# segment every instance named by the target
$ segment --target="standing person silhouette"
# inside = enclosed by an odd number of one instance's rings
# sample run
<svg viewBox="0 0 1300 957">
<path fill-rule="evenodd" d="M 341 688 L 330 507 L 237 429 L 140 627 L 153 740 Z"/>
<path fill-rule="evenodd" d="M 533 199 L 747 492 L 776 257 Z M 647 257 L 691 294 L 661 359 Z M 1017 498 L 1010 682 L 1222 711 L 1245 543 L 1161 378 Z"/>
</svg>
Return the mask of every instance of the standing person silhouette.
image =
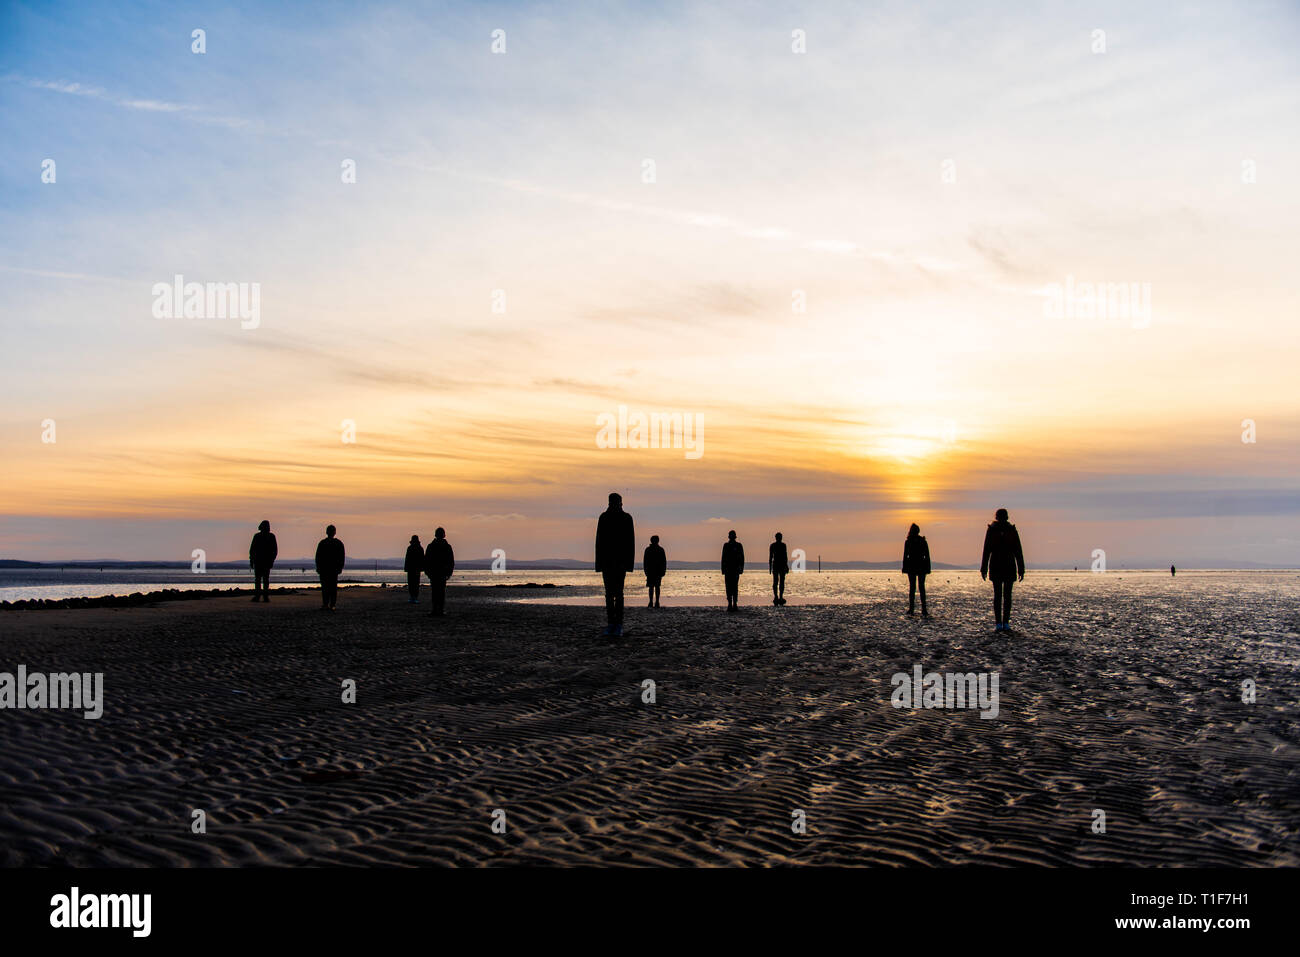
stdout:
<svg viewBox="0 0 1300 957">
<path fill-rule="evenodd" d="M 728 541 L 723 544 L 720 565 L 724 580 L 729 612 L 735 612 L 738 608 L 738 580 L 744 569 L 744 554 L 743 545 L 736 540 L 738 534 L 732 529 L 728 534 Z"/>
<path fill-rule="evenodd" d="M 345 565 L 345 551 L 343 543 L 336 537 L 336 527 L 332 524 L 326 527 L 326 537 L 319 542 L 315 556 L 315 567 L 320 579 L 322 592 L 322 610 L 334 611 L 337 599 L 338 585 L 338 578 Z"/>
<path fill-rule="evenodd" d="M 412 535 L 405 554 L 404 569 L 407 575 L 408 587 L 408 604 L 419 604 L 418 598 L 424 563 L 424 549 L 420 542 L 418 535 Z"/>
<path fill-rule="evenodd" d="M 904 546 L 902 571 L 909 577 L 909 600 L 908 615 L 914 615 L 916 594 L 919 586 L 922 616 L 928 618 L 925 587 L 925 578 L 931 571 L 930 557 L 927 540 L 920 534 L 919 526 L 913 522 L 910 527 Z"/>
<path fill-rule="evenodd" d="M 1009 523 L 1007 509 L 1001 508 L 995 512 L 995 521 L 987 527 L 981 564 L 981 579 L 991 579 L 994 587 L 994 607 L 997 630 L 1009 630 L 1009 618 L 1011 607 L 1013 583 L 1017 580 L 1023 581 L 1025 568 L 1021 544 L 1016 526 Z"/>
<path fill-rule="evenodd" d="M 278 549 L 275 535 L 270 530 L 270 522 L 263 519 L 251 541 L 249 553 L 250 564 L 255 576 L 254 602 L 260 601 L 269 602 L 269 575 L 278 553 Z"/>
<path fill-rule="evenodd" d="M 1176 574 L 1176 568 L 1175 566 L 1171 564 L 1170 568 L 1171 576 L 1173 578 Z"/>
<path fill-rule="evenodd" d="M 608 509 L 599 516 L 595 542 L 595 570 L 602 574 L 608 623 L 601 635 L 607 637 L 622 637 L 623 632 L 625 575 L 634 569 L 635 547 L 634 523 L 631 515 L 623 510 L 621 494 L 612 491 L 608 498 Z"/>
<path fill-rule="evenodd" d="M 454 571 L 454 552 L 450 544 L 446 539 L 444 528 L 438 527 L 435 531 L 434 538 L 429 544 L 424 556 L 424 569 L 430 580 L 432 596 L 432 616 L 445 616 L 446 582 Z"/>
<path fill-rule="evenodd" d="M 773 579 L 773 604 L 779 606 L 786 604 L 784 597 L 785 578 L 789 571 L 787 546 L 782 540 L 782 533 L 776 532 L 774 541 L 769 548 L 769 570 Z"/>
<path fill-rule="evenodd" d="M 666 552 L 659 544 L 659 535 L 652 535 L 650 541 L 643 555 L 643 569 L 646 576 L 646 582 L 649 594 L 649 603 L 647 607 L 660 608 L 660 587 L 662 579 L 666 573 Z"/>
</svg>

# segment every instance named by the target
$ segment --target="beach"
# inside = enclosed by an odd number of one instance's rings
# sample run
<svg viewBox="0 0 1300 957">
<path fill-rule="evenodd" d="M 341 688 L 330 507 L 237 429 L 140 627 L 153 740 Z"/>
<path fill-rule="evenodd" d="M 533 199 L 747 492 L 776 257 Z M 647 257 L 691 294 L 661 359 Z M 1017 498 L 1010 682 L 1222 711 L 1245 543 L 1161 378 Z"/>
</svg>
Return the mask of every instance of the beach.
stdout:
<svg viewBox="0 0 1300 957">
<path fill-rule="evenodd" d="M 0 671 L 103 673 L 103 716 L 93 720 L 71 710 L 0 710 L 0 864 L 5 866 L 598 865 L 805 865 L 1294 866 L 1300 863 L 1295 572 L 1271 580 L 1238 576 L 1233 585 L 1142 586 L 1029 577 L 1018 589 L 1012 633 L 994 633 L 987 588 L 970 574 L 948 589 L 932 580 L 932 619 L 905 616 L 906 591 L 853 604 L 749 605 L 729 616 L 718 602 L 646 610 L 631 577 L 626 638 L 602 641 L 603 612 L 580 587 L 532 604 L 521 589 L 450 587 L 447 618 L 434 618 L 395 588 L 342 588 L 336 614 L 321 613 L 315 590 L 276 591 L 270 604 L 251 604 L 247 595 L 117 606 L 0 612 Z M 969 708 L 894 707 L 894 677 L 920 672 L 997 674 L 997 717 Z M 1255 682 L 1255 703 L 1241 700 L 1245 679 Z M 205 813 L 206 833 L 192 831 L 195 810 Z M 355 681 L 355 703 L 344 703 L 345 681 Z"/>
</svg>

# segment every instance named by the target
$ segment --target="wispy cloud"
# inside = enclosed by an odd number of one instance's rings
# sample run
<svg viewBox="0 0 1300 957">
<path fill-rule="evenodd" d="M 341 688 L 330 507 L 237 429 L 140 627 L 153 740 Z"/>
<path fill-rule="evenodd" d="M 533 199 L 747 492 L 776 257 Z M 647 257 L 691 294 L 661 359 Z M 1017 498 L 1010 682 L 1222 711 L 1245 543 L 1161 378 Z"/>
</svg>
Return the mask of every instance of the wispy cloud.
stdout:
<svg viewBox="0 0 1300 957">
<path fill-rule="evenodd" d="M 79 83 L 8 75 L 3 78 L 4 82 L 16 83 L 31 89 L 44 90 L 71 96 L 83 97 L 106 103 L 123 109 L 153 113 L 184 114 L 196 121 L 240 130 L 251 125 L 243 118 L 215 114 L 198 106 L 152 98 L 113 94 L 101 87 L 86 85 Z"/>
<path fill-rule="evenodd" d="M 111 94 L 101 87 L 72 82 L 43 80 L 10 75 L 4 78 L 6 82 L 16 82 L 33 89 L 41 89 L 68 95 L 90 98 L 125 108 L 155 112 L 183 112 L 197 110 L 192 106 L 152 99 L 142 99 Z"/>
</svg>

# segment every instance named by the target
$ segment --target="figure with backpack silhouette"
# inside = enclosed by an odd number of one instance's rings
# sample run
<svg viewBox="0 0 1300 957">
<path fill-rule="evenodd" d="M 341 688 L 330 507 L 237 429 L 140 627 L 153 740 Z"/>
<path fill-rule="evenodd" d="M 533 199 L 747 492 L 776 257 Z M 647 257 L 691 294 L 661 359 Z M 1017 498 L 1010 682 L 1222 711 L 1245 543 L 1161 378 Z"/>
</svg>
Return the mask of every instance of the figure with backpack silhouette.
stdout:
<svg viewBox="0 0 1300 957">
<path fill-rule="evenodd" d="M 407 548 L 403 567 L 407 575 L 408 589 L 408 604 L 419 604 L 419 591 L 424 565 L 425 552 L 418 535 L 412 534 Z"/>
<path fill-rule="evenodd" d="M 902 571 L 909 577 L 909 604 L 907 614 L 914 615 L 916 594 L 919 587 L 922 617 L 929 617 L 926 602 L 925 579 L 931 570 L 929 549 L 925 538 L 921 536 L 919 526 L 913 522 L 905 540 Z"/>
<path fill-rule="evenodd" d="M 434 538 L 429 544 L 424 557 L 424 569 L 430 581 L 432 596 L 432 616 L 445 616 L 446 584 L 454 571 L 454 551 L 445 536 L 445 528 L 439 527 L 435 529 Z"/>
<path fill-rule="evenodd" d="M 320 579 L 322 592 L 322 610 L 335 611 L 338 591 L 338 578 L 345 566 L 345 549 L 343 543 L 336 536 L 336 527 L 332 524 L 326 527 L 326 537 L 319 542 L 315 556 L 315 567 Z"/>
<path fill-rule="evenodd" d="M 249 553 L 250 567 L 254 570 L 255 584 L 253 602 L 269 602 L 269 576 L 278 553 L 276 538 L 272 532 L 269 521 L 263 519 L 251 541 Z"/>
</svg>

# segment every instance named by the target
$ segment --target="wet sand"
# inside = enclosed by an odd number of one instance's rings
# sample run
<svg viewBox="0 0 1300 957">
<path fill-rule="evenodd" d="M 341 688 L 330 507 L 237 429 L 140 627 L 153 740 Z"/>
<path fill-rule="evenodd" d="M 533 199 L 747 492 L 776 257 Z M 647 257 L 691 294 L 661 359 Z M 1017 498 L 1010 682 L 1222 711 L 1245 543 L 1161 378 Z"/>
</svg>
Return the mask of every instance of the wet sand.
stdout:
<svg viewBox="0 0 1300 957">
<path fill-rule="evenodd" d="M 0 710 L 0 865 L 25 865 L 912 865 L 979 864 L 1275 866 L 1300 864 L 1300 798 L 1294 605 L 1281 596 L 1212 604 L 1195 597 L 1157 613 L 1083 593 L 1045 605 L 1026 581 L 1018 632 L 994 634 L 983 592 L 936 598 L 936 618 L 908 619 L 898 604 L 749 606 L 730 616 L 718 607 L 629 608 L 627 637 L 604 643 L 598 607 L 511 602 L 508 590 L 452 588 L 447 618 L 434 619 L 394 589 L 343 588 L 337 614 L 320 613 L 316 592 L 279 593 L 269 606 L 227 597 L 123 607 L 0 612 L 0 670 L 104 672 L 104 715 L 95 721 L 71 711 Z M 999 672 L 1000 716 L 986 721 L 974 710 L 892 708 L 890 676 L 919 664 L 926 671 Z M 1257 704 L 1239 700 L 1244 677 L 1258 683 Z M 207 834 L 191 833 L 191 810 L 207 812 Z M 356 680 L 356 704 L 341 702 L 342 680 Z M 795 810 L 806 813 L 807 834 L 790 831 Z M 1106 833 L 1092 833 L 1095 808 L 1106 812 Z M 491 830 L 495 809 L 505 810 L 506 834 Z M 656 682 L 656 703 L 642 702 L 644 680 Z M 1261 619 L 1281 624 L 1272 639 L 1258 632 Z"/>
</svg>

